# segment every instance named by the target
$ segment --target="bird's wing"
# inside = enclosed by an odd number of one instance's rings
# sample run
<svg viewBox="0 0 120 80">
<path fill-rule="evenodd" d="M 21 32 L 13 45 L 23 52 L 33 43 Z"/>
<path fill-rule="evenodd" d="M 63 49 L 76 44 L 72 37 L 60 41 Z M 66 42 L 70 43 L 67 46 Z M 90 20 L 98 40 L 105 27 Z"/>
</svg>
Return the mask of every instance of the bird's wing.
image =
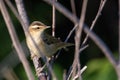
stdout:
<svg viewBox="0 0 120 80">
<path fill-rule="evenodd" d="M 51 47 L 59 49 L 64 48 L 68 46 L 73 46 L 75 44 L 70 43 L 66 43 L 61 41 L 61 40 L 54 37 L 50 35 L 46 34 L 45 33 L 44 38 L 42 38 L 44 42 L 48 45 L 53 46 Z"/>
<path fill-rule="evenodd" d="M 62 42 L 61 40 L 54 37 L 48 34 L 46 34 L 45 33 L 44 38 L 42 38 L 44 42 L 48 45 L 54 44 Z"/>
</svg>

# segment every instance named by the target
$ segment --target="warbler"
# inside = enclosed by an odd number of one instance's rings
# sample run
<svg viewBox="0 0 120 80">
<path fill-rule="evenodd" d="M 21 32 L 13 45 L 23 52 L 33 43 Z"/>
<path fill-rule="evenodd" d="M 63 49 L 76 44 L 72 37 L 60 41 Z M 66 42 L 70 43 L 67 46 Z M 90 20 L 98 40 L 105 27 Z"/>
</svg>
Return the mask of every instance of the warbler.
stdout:
<svg viewBox="0 0 120 80">
<path fill-rule="evenodd" d="M 29 35 L 29 38 L 28 35 L 26 39 L 27 45 L 28 47 L 32 55 L 32 56 L 36 56 L 41 57 L 41 56 L 40 52 L 42 52 L 43 55 L 47 57 L 49 57 L 53 56 L 56 52 L 62 48 L 66 48 L 64 47 L 75 45 L 71 43 L 66 43 L 61 41 L 61 40 L 54 37 L 50 35 L 46 32 L 46 28 L 47 29 L 51 27 L 44 24 L 43 23 L 38 21 L 35 21 L 31 23 L 28 29 L 28 31 L 32 38 L 34 39 L 32 40 Z M 38 51 L 38 48 L 37 50 L 35 45 L 36 44 L 38 47 L 40 51 Z M 35 41 L 33 42 L 33 40 Z M 34 42 L 35 42 L 35 44 L 34 44 Z"/>
</svg>

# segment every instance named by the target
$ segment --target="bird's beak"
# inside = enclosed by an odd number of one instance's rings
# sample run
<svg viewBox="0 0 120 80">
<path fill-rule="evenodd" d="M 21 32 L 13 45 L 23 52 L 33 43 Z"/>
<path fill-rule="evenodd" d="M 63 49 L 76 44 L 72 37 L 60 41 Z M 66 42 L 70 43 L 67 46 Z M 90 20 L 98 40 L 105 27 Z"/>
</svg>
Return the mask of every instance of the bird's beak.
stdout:
<svg viewBox="0 0 120 80">
<path fill-rule="evenodd" d="M 52 27 L 50 26 L 46 26 L 46 29 Z"/>
</svg>

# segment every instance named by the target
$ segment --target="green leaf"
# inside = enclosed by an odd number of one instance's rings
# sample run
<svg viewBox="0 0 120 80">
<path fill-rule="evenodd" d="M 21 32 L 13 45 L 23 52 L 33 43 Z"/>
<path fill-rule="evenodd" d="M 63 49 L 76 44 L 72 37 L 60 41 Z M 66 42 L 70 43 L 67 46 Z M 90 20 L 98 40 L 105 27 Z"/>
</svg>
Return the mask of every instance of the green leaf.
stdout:
<svg viewBox="0 0 120 80">
<path fill-rule="evenodd" d="M 94 59 L 96 60 L 91 60 L 93 61 L 88 62 L 87 67 L 88 67 L 84 73 L 83 76 L 83 80 L 117 80 L 117 77 L 114 69 L 110 63 L 109 64 L 108 60 L 104 59 Z"/>
</svg>

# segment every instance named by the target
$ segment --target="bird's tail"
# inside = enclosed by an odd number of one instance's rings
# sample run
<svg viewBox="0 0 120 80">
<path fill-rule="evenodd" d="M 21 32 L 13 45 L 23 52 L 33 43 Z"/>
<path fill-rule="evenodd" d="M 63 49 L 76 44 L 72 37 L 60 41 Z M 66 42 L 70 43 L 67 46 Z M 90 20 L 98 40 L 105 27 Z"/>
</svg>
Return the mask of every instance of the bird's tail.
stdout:
<svg viewBox="0 0 120 80">
<path fill-rule="evenodd" d="M 62 48 L 66 50 L 67 51 L 69 50 L 65 47 L 72 46 L 73 46 L 75 45 L 71 43 L 67 43 L 61 42 L 62 43 L 58 43 L 57 47 L 59 48 L 57 49 L 62 49 Z"/>
</svg>

